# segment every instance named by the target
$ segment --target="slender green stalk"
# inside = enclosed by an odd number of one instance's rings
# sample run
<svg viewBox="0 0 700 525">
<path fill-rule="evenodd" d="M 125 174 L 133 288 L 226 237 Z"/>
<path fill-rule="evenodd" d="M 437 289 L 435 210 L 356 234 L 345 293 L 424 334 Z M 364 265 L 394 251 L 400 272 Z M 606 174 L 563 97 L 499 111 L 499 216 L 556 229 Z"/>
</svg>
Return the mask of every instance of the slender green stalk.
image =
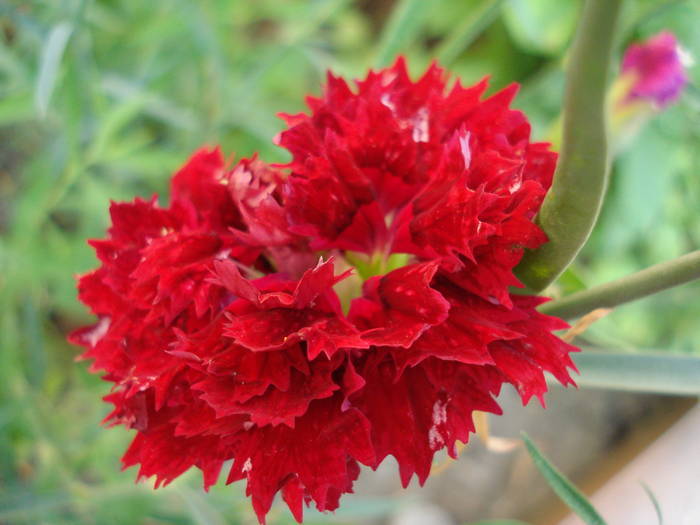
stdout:
<svg viewBox="0 0 700 525">
<path fill-rule="evenodd" d="M 547 314 L 569 319 L 583 315 L 597 308 L 611 308 L 700 278 L 700 249 L 669 261 L 663 262 L 636 273 L 624 277 L 565 297 L 542 305 L 540 311 Z"/>
<path fill-rule="evenodd" d="M 553 184 L 542 205 L 537 221 L 548 236 L 549 242 L 536 250 L 526 253 L 516 271 L 519 278 L 533 291 L 541 291 L 564 271 L 585 243 L 598 217 L 607 186 L 609 167 L 605 117 L 605 104 L 607 81 L 616 23 L 620 9 L 621 0 L 587 0 L 568 64 L 563 119 L 563 145 Z"/>
</svg>

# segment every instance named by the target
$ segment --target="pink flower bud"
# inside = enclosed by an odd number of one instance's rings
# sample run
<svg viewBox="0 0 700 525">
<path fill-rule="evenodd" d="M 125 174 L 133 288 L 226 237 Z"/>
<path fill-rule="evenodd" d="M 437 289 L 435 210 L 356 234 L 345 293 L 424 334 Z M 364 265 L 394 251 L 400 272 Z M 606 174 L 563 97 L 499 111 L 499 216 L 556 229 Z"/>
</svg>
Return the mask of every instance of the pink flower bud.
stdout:
<svg viewBox="0 0 700 525">
<path fill-rule="evenodd" d="M 626 51 L 623 58 L 621 69 L 623 76 L 631 76 L 630 88 L 622 102 L 628 102 L 641 99 L 649 101 L 659 108 L 663 108 L 678 99 L 688 81 L 685 68 L 691 60 L 687 53 L 680 47 L 674 34 L 668 31 L 663 31 L 643 42 L 631 45 Z"/>
</svg>

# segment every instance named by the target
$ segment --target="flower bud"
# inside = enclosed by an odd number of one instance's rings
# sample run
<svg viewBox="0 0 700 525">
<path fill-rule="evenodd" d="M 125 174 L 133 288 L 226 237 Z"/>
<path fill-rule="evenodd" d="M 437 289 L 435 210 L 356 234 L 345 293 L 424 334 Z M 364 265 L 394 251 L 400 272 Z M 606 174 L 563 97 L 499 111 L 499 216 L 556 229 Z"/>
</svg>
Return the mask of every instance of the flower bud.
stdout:
<svg viewBox="0 0 700 525">
<path fill-rule="evenodd" d="M 651 117 L 679 99 L 688 81 L 686 70 L 692 63 L 692 58 L 679 44 L 674 34 L 668 31 L 663 31 L 643 42 L 633 44 L 627 48 L 623 57 L 620 74 L 613 84 L 610 94 L 611 124 L 611 140 L 618 149 L 631 139 L 636 133 Z"/>
</svg>

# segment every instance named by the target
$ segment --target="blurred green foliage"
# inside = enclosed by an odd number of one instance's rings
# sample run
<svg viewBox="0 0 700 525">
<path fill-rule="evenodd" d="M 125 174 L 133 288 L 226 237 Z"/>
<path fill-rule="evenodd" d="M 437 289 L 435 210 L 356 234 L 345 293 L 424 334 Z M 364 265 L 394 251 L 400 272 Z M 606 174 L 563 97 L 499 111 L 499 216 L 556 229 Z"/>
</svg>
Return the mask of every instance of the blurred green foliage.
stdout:
<svg viewBox="0 0 700 525">
<path fill-rule="evenodd" d="M 287 158 L 270 140 L 283 128 L 275 113 L 302 111 L 305 94 L 318 94 L 326 68 L 347 76 L 362 76 L 370 66 L 388 64 L 397 52 L 407 55 L 412 72 L 419 74 L 436 55 L 467 84 L 490 74 L 494 90 L 516 80 L 524 85 L 516 104 L 530 115 L 536 138 L 545 138 L 559 112 L 563 82 L 562 62 L 577 19 L 579 2 L 554 0 L 399 0 L 257 0 L 149 0 L 3 0 L 0 11 L 0 524 L 250 524 L 253 517 L 240 487 L 217 487 L 207 496 L 199 490 L 195 472 L 158 493 L 131 482 L 135 472 L 120 473 L 118 460 L 130 437 L 125 429 L 104 430 L 97 424 L 109 409 L 98 400 L 108 386 L 73 362 L 78 350 L 65 343 L 66 332 L 91 320 L 76 300 L 73 276 L 97 265 L 85 239 L 102 236 L 108 222 L 108 201 L 166 193 L 169 175 L 200 145 L 220 143 L 225 152 L 245 156 L 257 151 L 270 162 Z M 616 162 L 611 191 L 601 223 L 579 260 L 560 282 L 560 290 L 570 292 L 682 254 L 700 245 L 699 203 L 700 71 L 691 69 L 693 83 L 679 104 L 658 116 Z M 700 353 L 698 286 L 689 286 L 622 308 L 594 327 L 588 335 L 591 342 L 618 350 L 647 348 Z M 620 44 L 666 29 L 674 31 L 692 54 L 700 57 L 700 7 L 693 1 L 628 0 Z M 394 502 L 349 497 L 335 517 L 309 513 L 309 523 L 350 523 L 389 513 Z M 289 523 L 289 514 L 279 508 L 269 516 L 272 523 Z"/>
</svg>

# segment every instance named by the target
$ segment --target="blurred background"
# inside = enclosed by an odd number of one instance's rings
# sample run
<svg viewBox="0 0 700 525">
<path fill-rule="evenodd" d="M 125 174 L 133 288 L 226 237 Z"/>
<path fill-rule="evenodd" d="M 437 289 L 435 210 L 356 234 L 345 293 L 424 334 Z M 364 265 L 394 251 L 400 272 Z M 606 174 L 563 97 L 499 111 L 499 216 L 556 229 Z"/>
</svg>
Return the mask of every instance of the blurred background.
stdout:
<svg viewBox="0 0 700 525">
<path fill-rule="evenodd" d="M 573 0 L 256 0 L 62 0 L 0 1 L 0 524 L 226 524 L 255 523 L 241 486 L 219 486 L 204 495 L 195 471 L 158 492 L 133 482 L 135 471 L 120 472 L 119 460 L 131 436 L 126 429 L 99 426 L 109 407 L 100 400 L 110 387 L 73 360 L 79 351 L 64 340 L 68 331 L 92 321 L 76 299 L 74 276 L 97 266 L 85 239 L 104 236 L 110 201 L 157 194 L 165 201 L 170 174 L 201 144 L 221 144 L 225 153 L 244 157 L 258 151 L 267 161 L 285 161 L 287 156 L 270 141 L 283 127 L 275 113 L 303 111 L 305 94 L 318 94 L 326 69 L 355 79 L 405 53 L 412 73 L 420 74 L 435 57 L 467 85 L 489 74 L 493 91 L 515 81 L 523 85 L 515 104 L 530 116 L 536 140 L 549 139 L 560 111 L 566 55 L 579 15 L 580 2 Z M 551 292 L 571 293 L 699 248 L 700 68 L 690 68 L 691 82 L 679 102 L 654 117 L 616 158 L 610 191 L 599 226 L 578 260 Z M 452 524 L 488 518 L 518 518 L 545 525 L 563 514 L 521 450 L 496 453 L 475 442 L 456 463 L 443 463 L 424 489 L 398 490 L 398 475 L 390 462 L 360 480 L 357 495 L 346 497 L 335 516 L 307 512 L 308 523 Z M 505 393 L 506 416 L 491 421 L 496 435 L 515 437 L 524 427 L 565 472 L 583 482 L 603 464 L 614 471 L 617 446 L 641 429 L 674 418 L 688 403 L 651 396 L 555 390 L 547 412 L 535 405 L 520 410 L 510 391 Z M 618 309 L 586 332 L 587 343 L 617 351 L 700 354 L 698 284 L 678 288 Z M 626 0 L 615 64 L 627 44 L 666 29 L 674 32 L 687 52 L 700 58 L 699 1 Z M 270 524 L 292 523 L 291 515 L 280 504 L 269 516 Z"/>
</svg>

